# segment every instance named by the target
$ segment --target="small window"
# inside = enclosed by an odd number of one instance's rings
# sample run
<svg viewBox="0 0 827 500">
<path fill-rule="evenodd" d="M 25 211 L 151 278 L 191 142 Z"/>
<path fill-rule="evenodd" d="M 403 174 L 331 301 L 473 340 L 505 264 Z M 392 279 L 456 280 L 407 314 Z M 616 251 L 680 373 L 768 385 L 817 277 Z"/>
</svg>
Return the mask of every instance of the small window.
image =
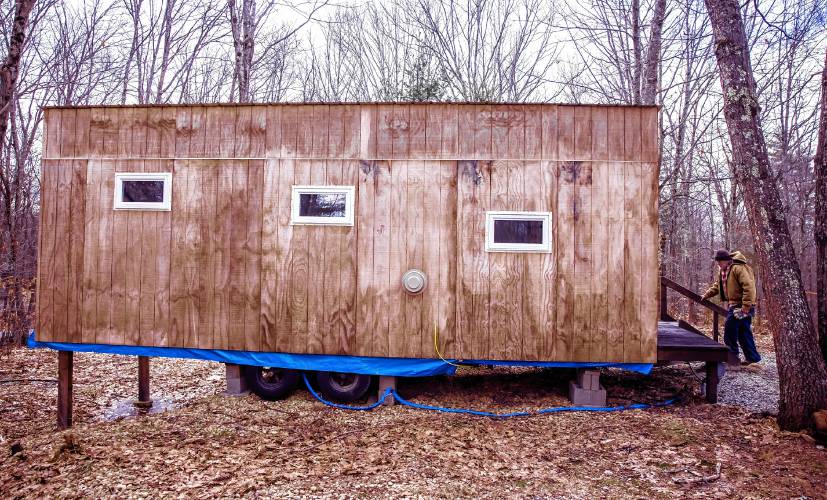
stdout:
<svg viewBox="0 0 827 500">
<path fill-rule="evenodd" d="M 172 173 L 115 173 L 114 210 L 171 210 L 171 195 Z"/>
<path fill-rule="evenodd" d="M 351 186 L 293 186 L 291 224 L 343 225 L 352 226 L 354 222 L 354 198 L 355 188 Z"/>
<path fill-rule="evenodd" d="M 493 252 L 551 252 L 551 213 L 545 212 L 523 212 L 491 211 L 486 213 L 486 251 Z"/>
</svg>

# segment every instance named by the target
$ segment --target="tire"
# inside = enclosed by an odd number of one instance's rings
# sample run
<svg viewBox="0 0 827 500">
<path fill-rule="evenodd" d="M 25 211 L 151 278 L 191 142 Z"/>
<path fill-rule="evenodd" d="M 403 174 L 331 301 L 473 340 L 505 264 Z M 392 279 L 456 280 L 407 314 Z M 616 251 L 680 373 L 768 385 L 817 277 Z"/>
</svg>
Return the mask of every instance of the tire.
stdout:
<svg viewBox="0 0 827 500">
<path fill-rule="evenodd" d="M 319 388 L 326 397 L 341 402 L 353 402 L 363 397 L 367 392 L 371 385 L 372 377 L 368 375 L 332 372 L 317 372 L 316 379 Z"/>
<path fill-rule="evenodd" d="M 286 397 L 293 391 L 300 381 L 300 373 L 296 370 L 266 367 L 244 366 L 244 373 L 248 386 L 254 393 L 263 399 L 272 401 L 282 399 Z"/>
</svg>

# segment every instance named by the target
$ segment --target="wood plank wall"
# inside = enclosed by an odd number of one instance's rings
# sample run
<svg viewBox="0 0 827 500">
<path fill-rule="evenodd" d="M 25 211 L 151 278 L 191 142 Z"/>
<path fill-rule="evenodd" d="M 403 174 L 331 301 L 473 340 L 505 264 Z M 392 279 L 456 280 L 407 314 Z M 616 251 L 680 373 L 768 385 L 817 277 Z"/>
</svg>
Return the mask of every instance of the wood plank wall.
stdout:
<svg viewBox="0 0 827 500">
<path fill-rule="evenodd" d="M 654 362 L 656 353 L 658 164 L 657 107 L 460 104 L 315 104 L 54 108 L 46 109 L 42 193 L 37 339 L 51 341 L 433 358 L 435 333 L 443 356 L 472 359 Z M 552 211 L 553 252 L 549 254 L 485 253 L 486 210 Z M 291 186 L 297 184 L 356 185 L 356 225 L 352 227 L 290 226 Z M 169 212 L 113 211 L 114 172 L 173 172 L 173 209 Z M 422 269 L 430 280 L 423 295 L 406 295 L 398 280 L 410 268 Z"/>
</svg>

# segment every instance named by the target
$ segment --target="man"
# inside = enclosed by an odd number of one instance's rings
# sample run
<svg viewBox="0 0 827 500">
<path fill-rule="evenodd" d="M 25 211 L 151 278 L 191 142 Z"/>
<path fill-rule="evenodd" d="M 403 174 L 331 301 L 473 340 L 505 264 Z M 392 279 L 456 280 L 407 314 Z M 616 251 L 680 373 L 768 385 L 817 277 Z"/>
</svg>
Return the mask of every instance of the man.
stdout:
<svg viewBox="0 0 827 500">
<path fill-rule="evenodd" d="M 756 348 L 751 328 L 751 322 L 756 296 L 756 291 L 754 275 L 743 254 L 737 251 L 731 253 L 725 250 L 718 250 L 714 258 L 719 268 L 718 276 L 703 296 L 704 300 L 718 295 L 723 306 L 729 310 L 725 322 L 724 342 L 737 357 L 740 345 L 743 350 L 746 360 L 741 364 L 748 365 L 759 362 L 761 358 Z"/>
</svg>

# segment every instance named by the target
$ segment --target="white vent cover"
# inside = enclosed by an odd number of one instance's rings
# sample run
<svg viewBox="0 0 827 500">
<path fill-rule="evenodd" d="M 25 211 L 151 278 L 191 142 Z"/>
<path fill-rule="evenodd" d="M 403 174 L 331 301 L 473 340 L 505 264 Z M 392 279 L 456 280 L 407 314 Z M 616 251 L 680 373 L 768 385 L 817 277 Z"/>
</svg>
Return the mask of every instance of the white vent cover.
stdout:
<svg viewBox="0 0 827 500">
<path fill-rule="evenodd" d="M 402 277 L 402 284 L 404 289 L 409 292 L 415 294 L 422 292 L 427 284 L 427 279 L 425 275 L 421 270 L 415 269 L 409 269 Z"/>
</svg>

